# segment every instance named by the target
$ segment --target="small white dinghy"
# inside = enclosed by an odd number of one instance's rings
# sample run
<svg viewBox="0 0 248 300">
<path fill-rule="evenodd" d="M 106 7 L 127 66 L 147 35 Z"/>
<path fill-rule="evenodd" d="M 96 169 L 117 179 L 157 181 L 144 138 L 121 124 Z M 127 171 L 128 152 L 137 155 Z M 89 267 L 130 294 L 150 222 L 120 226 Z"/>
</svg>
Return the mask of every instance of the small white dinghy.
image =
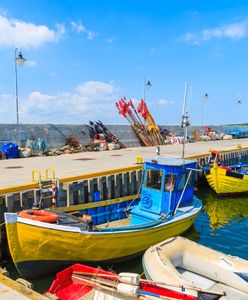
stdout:
<svg viewBox="0 0 248 300">
<path fill-rule="evenodd" d="M 201 245 L 185 238 L 179 236 L 177 237 L 168 239 L 149 248 L 145 253 L 143 257 L 143 266 L 146 278 L 159 283 L 164 283 L 177 291 L 181 291 L 185 289 L 185 292 L 195 296 L 198 289 L 211 292 L 225 292 L 225 296 L 222 296 L 221 299 L 235 300 L 248 299 L 248 261 L 240 258 L 224 254 Z"/>
</svg>

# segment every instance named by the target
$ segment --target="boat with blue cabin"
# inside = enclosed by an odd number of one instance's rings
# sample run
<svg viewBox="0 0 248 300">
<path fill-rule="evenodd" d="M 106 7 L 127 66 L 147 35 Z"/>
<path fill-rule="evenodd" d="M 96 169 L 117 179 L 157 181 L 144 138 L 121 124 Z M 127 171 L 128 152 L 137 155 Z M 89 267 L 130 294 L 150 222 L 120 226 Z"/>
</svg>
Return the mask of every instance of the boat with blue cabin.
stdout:
<svg viewBox="0 0 248 300">
<path fill-rule="evenodd" d="M 143 180 L 139 202 L 132 207 L 131 203 L 128 208 L 123 208 L 123 214 L 116 213 L 113 200 L 105 201 L 107 214 L 98 219 L 96 210 L 91 217 L 89 210 L 87 216 L 78 217 L 51 209 L 46 211 L 28 210 L 17 213 L 5 213 L 6 228 L 9 247 L 13 261 L 22 277 L 27 278 L 34 278 L 63 268 L 67 265 L 77 262 L 99 264 L 106 264 L 125 260 L 142 253 L 152 245 L 172 236 L 176 236 L 190 228 L 202 207 L 201 201 L 194 196 L 194 184 L 196 168 L 196 161 L 178 158 L 168 157 L 158 155 L 155 159 L 147 159 L 143 167 Z"/>
</svg>

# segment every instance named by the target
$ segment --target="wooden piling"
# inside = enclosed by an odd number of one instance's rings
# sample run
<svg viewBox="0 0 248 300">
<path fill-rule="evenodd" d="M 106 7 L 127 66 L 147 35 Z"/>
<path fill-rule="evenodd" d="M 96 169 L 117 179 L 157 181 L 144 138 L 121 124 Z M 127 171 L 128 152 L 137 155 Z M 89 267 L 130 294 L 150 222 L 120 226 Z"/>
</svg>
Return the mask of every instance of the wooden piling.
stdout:
<svg viewBox="0 0 248 300">
<path fill-rule="evenodd" d="M 107 183 L 106 176 L 102 176 L 104 177 L 100 177 L 99 180 L 99 189 L 101 197 L 101 200 L 105 200 L 109 199 L 107 197 Z"/>
</svg>

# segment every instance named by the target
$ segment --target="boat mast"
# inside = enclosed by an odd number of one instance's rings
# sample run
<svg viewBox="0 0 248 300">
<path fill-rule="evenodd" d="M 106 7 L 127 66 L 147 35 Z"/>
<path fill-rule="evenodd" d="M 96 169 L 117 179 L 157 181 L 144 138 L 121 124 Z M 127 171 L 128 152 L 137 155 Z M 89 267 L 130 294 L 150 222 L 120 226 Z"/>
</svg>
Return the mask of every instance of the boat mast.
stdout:
<svg viewBox="0 0 248 300">
<path fill-rule="evenodd" d="M 182 157 L 184 160 L 185 150 L 185 142 L 187 142 L 188 126 L 190 125 L 189 121 L 188 110 L 187 104 L 188 92 L 188 84 L 186 81 L 185 86 L 184 101 L 183 105 L 182 118 L 181 127 L 182 127 L 184 132 L 183 141 L 183 148 Z"/>
</svg>

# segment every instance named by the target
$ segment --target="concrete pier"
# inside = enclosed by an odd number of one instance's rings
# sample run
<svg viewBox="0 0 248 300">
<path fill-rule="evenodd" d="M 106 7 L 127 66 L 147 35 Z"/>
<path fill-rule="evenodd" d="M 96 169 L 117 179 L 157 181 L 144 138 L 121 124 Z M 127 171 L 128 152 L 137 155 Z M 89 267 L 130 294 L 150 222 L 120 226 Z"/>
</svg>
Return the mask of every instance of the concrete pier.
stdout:
<svg viewBox="0 0 248 300">
<path fill-rule="evenodd" d="M 142 165 L 137 163 L 137 157 L 141 157 L 144 160 L 149 157 L 156 157 L 156 147 L 138 147 L 112 151 L 92 152 L 85 152 L 74 154 L 70 154 L 52 157 L 36 157 L 21 159 L 16 159 L 4 160 L 0 162 L 0 219 L 3 223 L 2 216 L 4 211 L 14 212 L 40 205 L 39 208 L 47 208 L 52 206 L 52 188 L 56 189 L 56 206 L 72 210 L 77 209 L 77 205 L 86 205 L 88 203 L 123 198 L 133 196 L 134 198 L 139 191 L 142 183 Z M 244 163 L 248 161 L 248 139 L 238 140 L 223 140 L 207 142 L 191 143 L 186 144 L 185 157 L 194 158 L 198 160 L 198 165 L 202 166 L 206 164 L 209 153 L 209 149 L 215 149 L 223 152 L 221 156 L 223 163 L 228 165 L 237 163 L 241 157 Z M 181 157 L 182 153 L 182 144 L 175 144 L 173 145 L 160 146 L 160 154 L 177 157 Z M 202 175 L 202 173 L 198 173 L 198 180 Z"/>
<path fill-rule="evenodd" d="M 34 291 L 25 285 L 25 284 L 29 284 L 27 282 L 21 279 L 21 283 L 17 281 L 11 279 L 6 276 L 7 272 L 4 270 L 0 268 L 0 299 L 7 300 L 44 300 L 48 299 L 48 298 Z"/>
<path fill-rule="evenodd" d="M 4 187 L 31 183 L 31 178 L 32 170 L 37 169 L 41 171 L 41 174 L 44 174 L 47 168 L 54 168 L 56 177 L 60 178 L 80 175 L 120 168 L 136 165 L 137 156 L 142 156 L 144 159 L 148 157 L 154 157 L 156 154 L 156 147 L 137 147 L 133 148 L 127 148 L 119 150 L 92 152 L 85 152 L 73 154 L 65 154 L 60 156 L 46 157 L 37 157 L 13 159 L 0 161 L 0 194 L 3 187 Z M 248 138 L 243 139 L 223 140 L 205 142 L 191 143 L 186 144 L 185 149 L 185 156 L 207 155 L 210 148 L 218 150 L 228 150 L 237 148 L 238 143 L 242 147 L 248 146 Z M 182 144 L 175 144 L 173 145 L 160 146 L 160 151 L 161 155 L 167 155 L 181 157 L 182 153 Z"/>
</svg>

